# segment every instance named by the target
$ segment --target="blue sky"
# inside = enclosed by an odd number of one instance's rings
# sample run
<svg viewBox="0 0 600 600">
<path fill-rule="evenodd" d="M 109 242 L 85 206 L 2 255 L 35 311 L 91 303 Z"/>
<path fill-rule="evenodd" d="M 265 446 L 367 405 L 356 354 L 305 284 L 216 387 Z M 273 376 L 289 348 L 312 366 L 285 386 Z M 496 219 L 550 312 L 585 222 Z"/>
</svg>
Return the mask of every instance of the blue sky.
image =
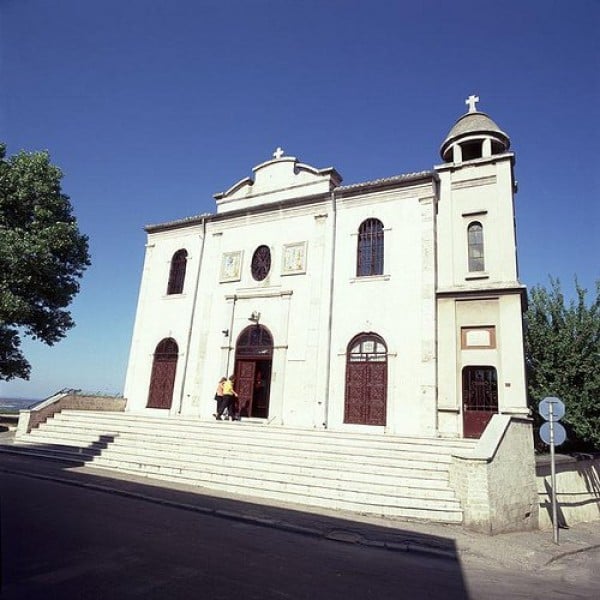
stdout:
<svg viewBox="0 0 600 600">
<path fill-rule="evenodd" d="M 440 162 L 438 148 L 457 118 L 467 110 L 463 100 L 473 92 L 480 96 L 479 110 L 487 112 L 512 139 L 519 190 L 516 200 L 520 279 L 529 286 L 548 283 L 548 275 L 558 276 L 569 291 L 575 274 L 588 289 L 600 275 L 599 145 L 600 137 L 600 3 L 596 0 L 441 1 L 267 0 L 1 0 L 0 5 L 0 139 L 8 144 L 8 153 L 46 149 L 64 173 L 63 191 L 70 196 L 82 231 L 90 237 L 93 264 L 82 279 L 82 290 L 71 308 L 77 326 L 54 348 L 26 341 L 23 348 L 32 365 L 31 380 L 0 383 L 0 396 L 42 398 L 65 386 L 110 393 L 122 391 L 144 254 L 144 226 L 215 210 L 213 195 L 251 173 L 251 168 L 269 158 L 276 146 L 316 167 L 335 166 L 346 184 L 432 168 Z"/>
</svg>

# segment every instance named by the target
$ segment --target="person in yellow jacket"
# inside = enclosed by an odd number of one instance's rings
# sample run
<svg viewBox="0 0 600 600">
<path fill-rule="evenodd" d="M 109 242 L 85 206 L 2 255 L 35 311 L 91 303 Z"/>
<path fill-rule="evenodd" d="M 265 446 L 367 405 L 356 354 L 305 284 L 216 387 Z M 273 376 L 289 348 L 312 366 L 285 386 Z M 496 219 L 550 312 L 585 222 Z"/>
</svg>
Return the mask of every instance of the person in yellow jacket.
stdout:
<svg viewBox="0 0 600 600">
<path fill-rule="evenodd" d="M 236 399 L 238 395 L 234 388 L 234 376 L 230 375 L 228 379 L 223 384 L 223 402 L 217 412 L 216 417 L 217 420 L 222 420 L 222 415 L 226 407 L 229 417 L 232 421 L 240 418 L 236 415 Z"/>
</svg>

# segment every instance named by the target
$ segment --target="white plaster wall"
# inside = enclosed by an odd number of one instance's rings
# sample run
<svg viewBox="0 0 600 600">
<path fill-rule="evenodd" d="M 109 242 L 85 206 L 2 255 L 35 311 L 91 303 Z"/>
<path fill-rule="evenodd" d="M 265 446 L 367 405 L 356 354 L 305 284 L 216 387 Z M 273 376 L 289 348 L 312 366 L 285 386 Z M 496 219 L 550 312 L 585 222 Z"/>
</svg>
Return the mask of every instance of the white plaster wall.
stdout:
<svg viewBox="0 0 600 600">
<path fill-rule="evenodd" d="M 440 196 L 438 222 L 438 284 L 440 289 L 453 289 L 483 288 L 499 284 L 517 283 L 516 244 L 514 224 L 511 154 L 471 164 L 438 167 L 440 178 Z M 481 272 L 468 272 L 467 226 L 474 221 L 480 222 L 483 226 L 485 261 L 485 270 Z"/>
<path fill-rule="evenodd" d="M 460 349 L 457 338 L 457 330 L 455 298 L 440 298 L 437 303 L 438 315 L 438 427 L 440 435 L 447 437 L 454 437 L 462 435 L 462 405 L 458 378 L 459 370 L 458 364 Z"/>
<path fill-rule="evenodd" d="M 461 375 L 463 367 L 469 365 L 488 365 L 496 367 L 498 374 L 500 412 L 523 415 L 526 411 L 526 399 L 521 312 L 521 296 L 519 291 L 501 292 L 507 288 L 520 288 L 517 279 L 516 245 L 514 225 L 512 153 L 455 165 L 443 165 L 436 168 L 440 176 L 437 227 L 438 291 L 456 295 L 437 298 L 438 330 L 438 425 L 441 436 L 462 435 L 462 406 Z M 485 271 L 469 273 L 468 266 L 467 226 L 474 221 L 482 222 L 484 232 Z M 461 349 L 461 327 L 487 325 L 496 327 L 496 349 Z M 465 291 L 472 294 L 468 297 L 464 296 Z"/>
<path fill-rule="evenodd" d="M 270 160 L 253 168 L 254 178 L 246 178 L 240 181 L 221 196 L 217 196 L 217 212 L 221 213 L 241 209 L 245 210 L 263 205 L 290 199 L 328 192 L 335 185 L 339 183 L 338 176 L 329 169 L 321 171 L 310 166 L 299 163 L 295 157 L 283 157 L 276 160 Z"/>
<path fill-rule="evenodd" d="M 528 415 L 526 380 L 524 357 L 524 347 L 522 321 L 521 299 L 519 295 L 511 294 L 499 297 L 499 317 L 500 325 L 497 332 L 497 342 L 500 355 L 499 361 L 502 366 L 501 377 L 498 382 L 503 391 L 501 398 L 500 411 L 509 414 Z"/>
<path fill-rule="evenodd" d="M 431 187 L 421 190 L 412 189 L 388 191 L 344 199 L 338 202 L 335 277 L 332 336 L 331 377 L 328 427 L 362 431 L 383 429 L 343 424 L 347 346 L 354 336 L 363 332 L 376 332 L 386 341 L 388 352 L 387 432 L 415 434 L 433 433 L 435 426 L 435 413 L 422 396 L 422 384 L 435 385 L 434 373 L 423 369 L 423 338 L 434 340 L 434 308 L 432 302 L 424 303 L 424 256 L 433 263 L 433 252 L 423 252 L 423 210 L 418 194 L 424 196 L 431 195 Z M 377 218 L 384 224 L 384 276 L 356 277 L 357 234 L 360 224 L 367 218 Z M 428 228 L 433 232 L 433 219 L 429 219 Z M 428 306 L 426 318 L 422 318 L 424 306 Z M 425 212 L 434 210 L 432 203 Z M 429 412 L 430 420 L 422 417 Z M 431 376 L 431 382 L 423 379 Z"/>
<path fill-rule="evenodd" d="M 439 330 L 439 384 L 440 432 L 446 435 L 462 435 L 462 368 L 471 365 L 486 365 L 495 367 L 498 375 L 498 400 L 500 413 L 515 414 L 527 414 L 526 389 L 521 321 L 520 295 L 516 294 L 495 295 L 490 294 L 488 298 L 468 299 L 443 298 L 438 301 Z M 494 326 L 496 334 L 496 348 L 461 349 L 461 327 Z"/>
<path fill-rule="evenodd" d="M 252 312 L 260 312 L 260 324 L 268 328 L 273 337 L 274 349 L 270 395 L 269 421 L 273 422 L 313 427 L 318 393 L 319 370 L 324 366 L 317 361 L 323 354 L 323 332 L 326 328 L 328 300 L 322 296 L 324 281 L 328 281 L 328 228 L 326 202 L 305 207 L 275 210 L 266 214 L 247 215 L 209 223 L 198 300 L 197 317 L 192 336 L 192 355 L 185 396 L 188 400 L 184 412 L 207 418 L 214 412 L 214 390 L 219 376 L 234 372 L 236 341 L 241 332 L 252 323 L 248 319 Z M 283 244 L 306 242 L 306 273 L 287 275 L 282 274 Z M 258 282 L 252 278 L 250 267 L 252 256 L 256 248 L 262 244 L 270 246 L 272 262 L 270 273 L 264 281 Z M 243 251 L 240 281 L 219 282 L 221 259 L 223 252 Z M 230 328 L 230 336 L 226 339 L 221 332 Z"/>
<path fill-rule="evenodd" d="M 475 167 L 440 167 L 439 212 L 436 222 L 436 198 L 432 185 L 421 183 L 363 192 L 341 189 L 335 202 L 327 193 L 307 204 L 276 202 L 269 210 L 247 207 L 248 211 L 208 216 L 204 238 L 202 225 L 187 225 L 149 235 L 125 391 L 129 410 L 145 410 L 155 344 L 165 337 L 174 337 L 180 349 L 172 412 L 209 418 L 214 411 L 214 392 L 218 378 L 234 371 L 236 341 L 254 310 L 261 314 L 260 323 L 270 330 L 275 344 L 270 397 L 270 421 L 288 425 L 381 431 L 385 429 L 343 424 L 347 345 L 360 332 L 375 332 L 384 338 L 388 348 L 387 432 L 414 435 L 461 435 L 460 372 L 464 364 L 491 364 L 499 370 L 501 411 L 518 412 L 525 404 L 520 304 L 519 293 L 489 295 L 486 288 L 516 283 L 510 157 L 496 157 Z M 360 224 L 367 218 L 379 218 L 385 226 L 384 275 L 356 278 L 357 235 Z M 485 280 L 466 281 L 466 224 L 463 212 L 485 211 L 485 233 L 487 274 Z M 498 348 L 492 351 L 460 351 L 460 325 L 495 325 Z M 184 294 L 165 296 L 171 259 L 177 249 L 186 248 L 189 252 Z M 277 161 L 257 171 L 256 193 L 265 193 L 281 184 L 294 161 Z M 306 273 L 282 275 L 283 244 L 306 242 Z M 263 243 L 271 249 L 272 267 L 265 281 L 255 282 L 249 267 L 254 250 Z M 436 288 L 459 292 L 474 288 L 487 293 L 487 300 L 473 302 L 458 315 L 455 297 L 435 299 Z M 220 282 L 222 254 L 242 251 L 240 281 Z M 331 172 L 291 173 L 319 186 L 331 183 Z M 231 192 L 229 197 L 242 202 L 242 187 Z M 284 194 L 302 194 L 288 185 Z"/>
<path fill-rule="evenodd" d="M 157 344 L 164 338 L 171 337 L 178 343 L 179 353 L 172 406 L 170 413 L 175 414 L 179 410 L 181 398 L 183 366 L 187 353 L 187 340 L 188 326 L 191 316 L 194 292 L 200 258 L 202 228 L 194 226 L 181 230 L 149 235 L 131 348 L 125 387 L 125 396 L 127 400 L 127 410 L 136 411 L 145 410 L 163 415 L 165 411 L 154 409 L 146 409 L 153 356 Z M 186 249 L 188 253 L 184 289 L 182 294 L 166 295 L 171 260 L 174 253 L 180 249 Z"/>
</svg>

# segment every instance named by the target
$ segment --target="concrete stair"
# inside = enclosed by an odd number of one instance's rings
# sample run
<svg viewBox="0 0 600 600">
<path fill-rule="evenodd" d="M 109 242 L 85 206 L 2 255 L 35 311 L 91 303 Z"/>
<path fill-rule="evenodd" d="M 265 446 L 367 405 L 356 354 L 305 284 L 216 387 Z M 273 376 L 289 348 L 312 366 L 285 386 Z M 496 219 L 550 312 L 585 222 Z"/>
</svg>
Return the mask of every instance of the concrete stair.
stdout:
<svg viewBox="0 0 600 600">
<path fill-rule="evenodd" d="M 294 429 L 253 422 L 206 422 L 187 417 L 163 418 L 126 413 L 65 410 L 25 436 L 18 438 L 12 447 L 4 446 L 2 450 L 32 454 L 36 456 L 85 463 L 91 466 L 197 486 L 210 490 L 225 491 L 275 500 L 398 518 L 453 523 L 462 523 L 462 509 L 448 482 L 448 469 L 453 451 L 471 449 L 475 442 L 471 440 L 434 438 L 430 439 Z"/>
</svg>

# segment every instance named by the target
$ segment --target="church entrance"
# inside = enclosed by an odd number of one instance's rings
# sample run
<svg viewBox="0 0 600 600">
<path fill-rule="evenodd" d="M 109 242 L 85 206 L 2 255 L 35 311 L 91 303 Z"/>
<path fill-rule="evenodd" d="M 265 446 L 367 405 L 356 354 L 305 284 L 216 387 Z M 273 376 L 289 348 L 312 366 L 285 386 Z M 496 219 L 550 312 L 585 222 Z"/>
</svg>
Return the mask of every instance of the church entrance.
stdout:
<svg viewBox="0 0 600 600">
<path fill-rule="evenodd" d="M 497 375 L 496 368 L 487 366 L 469 366 L 463 368 L 462 377 L 463 421 L 463 435 L 467 438 L 479 438 L 494 414 L 498 413 L 498 396 Z"/>
<path fill-rule="evenodd" d="M 178 344 L 171 338 L 164 338 L 157 346 L 154 355 L 147 407 L 148 408 L 170 409 L 172 404 L 174 386 L 178 355 Z"/>
<path fill-rule="evenodd" d="M 386 426 L 387 398 L 387 348 L 381 336 L 371 333 L 357 335 L 350 343 L 347 352 L 344 422 L 343 423 L 382 426 Z"/>
<path fill-rule="evenodd" d="M 272 336 L 265 327 L 257 324 L 250 326 L 243 330 L 237 341 L 235 359 L 235 377 L 236 381 L 235 388 L 238 394 L 240 416 L 245 417 L 268 418 L 273 346 Z"/>
</svg>

